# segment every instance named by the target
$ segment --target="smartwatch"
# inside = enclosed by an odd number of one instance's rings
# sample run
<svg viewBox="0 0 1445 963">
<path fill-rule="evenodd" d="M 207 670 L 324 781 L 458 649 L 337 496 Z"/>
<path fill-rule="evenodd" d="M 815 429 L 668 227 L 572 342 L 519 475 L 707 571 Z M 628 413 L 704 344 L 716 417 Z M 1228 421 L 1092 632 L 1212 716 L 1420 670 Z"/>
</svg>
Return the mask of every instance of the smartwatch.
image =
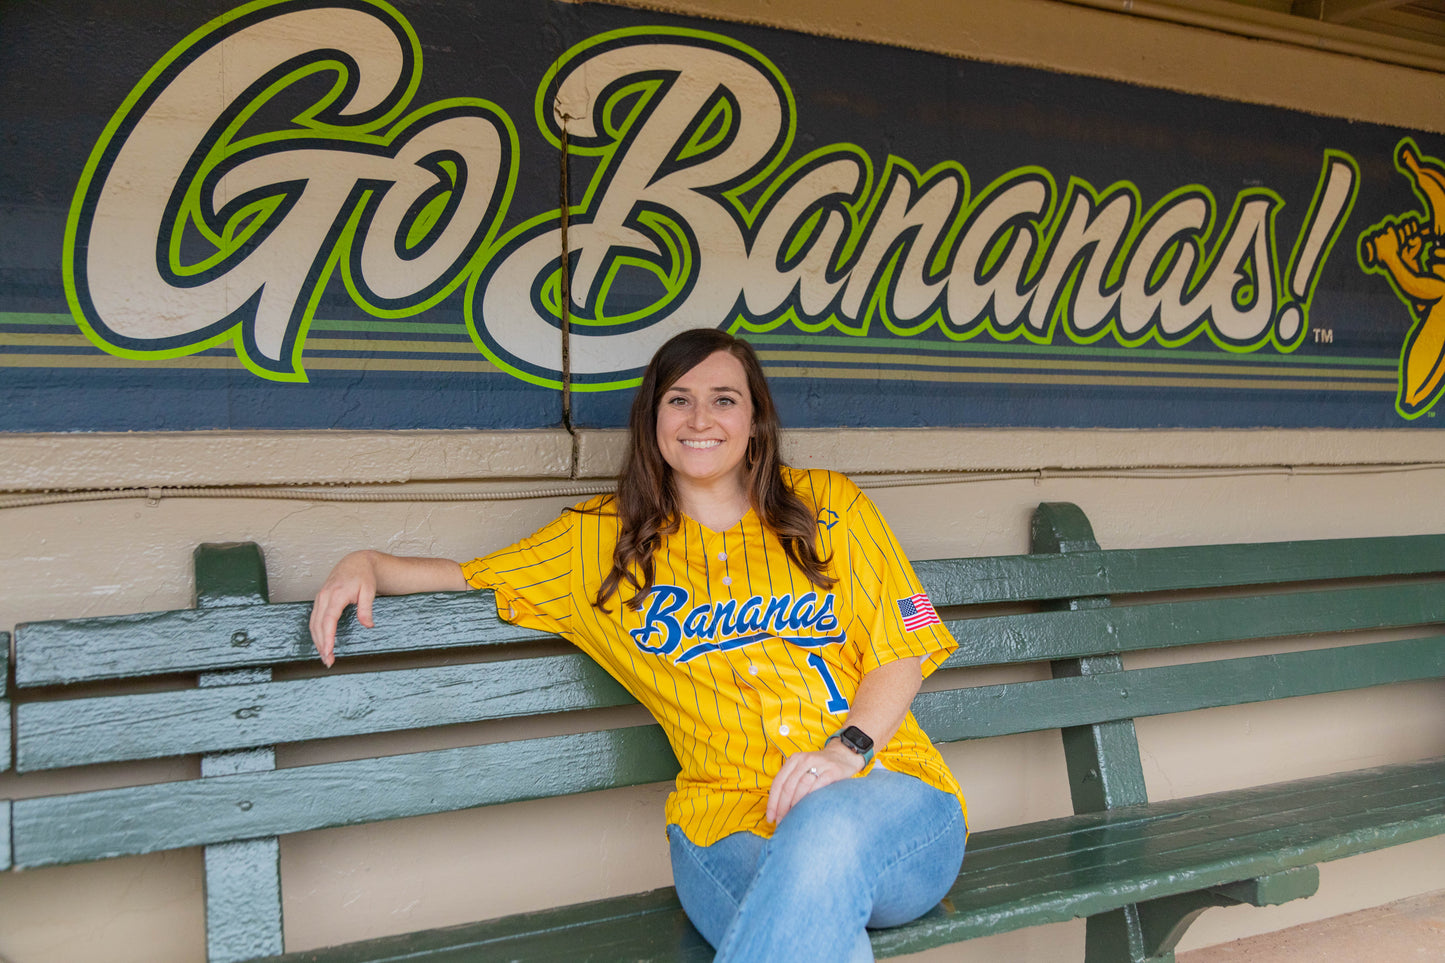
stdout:
<svg viewBox="0 0 1445 963">
<path fill-rule="evenodd" d="M 863 757 L 863 763 L 865 767 L 873 760 L 875 753 L 874 740 L 859 728 L 850 725 L 834 733 L 825 742 L 838 739 L 845 748 Z"/>
</svg>

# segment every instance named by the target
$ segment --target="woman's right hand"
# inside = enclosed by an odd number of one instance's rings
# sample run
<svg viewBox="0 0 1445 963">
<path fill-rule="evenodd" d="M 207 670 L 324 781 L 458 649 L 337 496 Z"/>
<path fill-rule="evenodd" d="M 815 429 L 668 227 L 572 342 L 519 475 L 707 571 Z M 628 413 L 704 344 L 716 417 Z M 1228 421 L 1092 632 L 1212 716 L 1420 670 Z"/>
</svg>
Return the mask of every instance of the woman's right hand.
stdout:
<svg viewBox="0 0 1445 963">
<path fill-rule="evenodd" d="M 323 663 L 329 667 L 334 664 L 336 632 L 340 617 L 348 605 L 355 605 L 357 620 L 367 628 L 373 627 L 372 604 L 377 593 L 376 552 L 360 551 L 345 556 L 330 573 L 314 600 L 309 624 L 312 641 Z"/>
<path fill-rule="evenodd" d="M 377 595 L 398 595 L 428 592 L 461 591 L 469 588 L 459 563 L 447 559 L 397 556 L 375 551 L 360 551 L 345 556 L 332 571 L 316 595 L 310 619 L 310 634 L 321 660 L 329 667 L 334 663 L 337 624 L 347 605 L 355 605 L 357 620 L 368 629 L 373 627 L 372 603 Z"/>
</svg>

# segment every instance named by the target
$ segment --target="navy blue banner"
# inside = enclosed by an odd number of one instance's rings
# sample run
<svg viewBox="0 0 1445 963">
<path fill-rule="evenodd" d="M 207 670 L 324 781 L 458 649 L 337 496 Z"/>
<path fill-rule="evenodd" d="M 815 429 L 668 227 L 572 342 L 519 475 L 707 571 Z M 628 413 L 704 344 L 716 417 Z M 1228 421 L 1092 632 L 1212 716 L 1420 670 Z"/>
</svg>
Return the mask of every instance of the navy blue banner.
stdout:
<svg viewBox="0 0 1445 963">
<path fill-rule="evenodd" d="M 619 426 L 641 367 L 662 340 L 689 326 L 727 327 L 758 346 L 790 426 L 1432 427 L 1445 382 L 1445 268 L 1434 253 L 1445 228 L 1445 141 L 1440 136 L 1041 71 L 588 4 L 268 0 L 242 5 L 122 0 L 104 24 L 69 5 L 19 0 L 0 6 L 0 80 L 0 431 L 321 428 L 523 428 L 562 424 L 565 392 L 575 426 Z"/>
</svg>

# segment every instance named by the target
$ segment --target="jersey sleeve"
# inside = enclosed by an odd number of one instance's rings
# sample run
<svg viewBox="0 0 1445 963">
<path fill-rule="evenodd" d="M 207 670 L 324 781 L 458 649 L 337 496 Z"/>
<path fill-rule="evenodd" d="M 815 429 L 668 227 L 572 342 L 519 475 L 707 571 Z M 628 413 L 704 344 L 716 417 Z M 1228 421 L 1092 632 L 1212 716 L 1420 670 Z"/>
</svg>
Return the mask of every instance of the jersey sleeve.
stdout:
<svg viewBox="0 0 1445 963">
<path fill-rule="evenodd" d="M 849 643 L 857 647 L 863 673 L 897 659 L 922 656 L 921 668 L 925 678 L 940 665 L 958 645 L 939 618 L 887 522 L 870 499 L 857 490 L 845 515 L 852 618 Z"/>
<path fill-rule="evenodd" d="M 495 592 L 499 616 L 509 622 L 570 637 L 574 605 L 571 580 L 575 514 L 569 511 L 536 533 L 508 547 L 462 564 L 462 570 L 467 583 L 474 588 L 491 588 Z"/>
</svg>

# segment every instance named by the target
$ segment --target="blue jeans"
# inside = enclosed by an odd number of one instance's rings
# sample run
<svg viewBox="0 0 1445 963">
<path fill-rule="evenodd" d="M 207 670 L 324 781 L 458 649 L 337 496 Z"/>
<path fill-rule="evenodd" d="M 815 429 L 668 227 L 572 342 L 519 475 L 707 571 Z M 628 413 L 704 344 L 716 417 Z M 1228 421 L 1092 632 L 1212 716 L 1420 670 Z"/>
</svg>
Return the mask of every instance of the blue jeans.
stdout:
<svg viewBox="0 0 1445 963">
<path fill-rule="evenodd" d="M 705 848 L 693 844 L 675 824 L 668 827 L 674 882 L 683 906 L 693 924 L 716 950 L 718 963 L 745 961 L 816 961 L 830 963 L 871 961 L 873 957 L 865 926 L 890 927 L 913 920 L 937 904 L 955 880 L 963 858 L 967 830 L 958 799 L 915 778 L 876 768 L 868 776 L 842 780 L 809 794 L 796 804 L 768 840 L 749 832 L 734 833 Z"/>
</svg>

